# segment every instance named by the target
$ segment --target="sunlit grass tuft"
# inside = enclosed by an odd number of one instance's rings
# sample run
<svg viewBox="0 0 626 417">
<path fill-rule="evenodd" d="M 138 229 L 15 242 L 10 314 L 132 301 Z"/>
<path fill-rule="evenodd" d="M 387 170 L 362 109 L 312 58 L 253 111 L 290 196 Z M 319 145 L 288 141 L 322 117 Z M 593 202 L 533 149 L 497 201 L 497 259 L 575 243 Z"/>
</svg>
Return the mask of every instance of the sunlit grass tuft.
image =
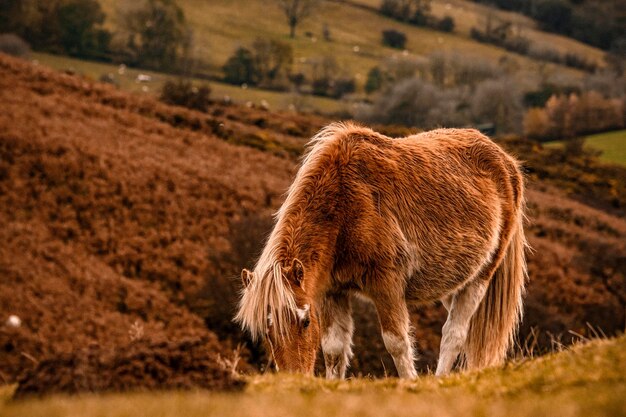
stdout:
<svg viewBox="0 0 626 417">
<path fill-rule="evenodd" d="M 489 369 L 478 372 L 455 374 L 446 378 L 423 376 L 414 381 L 404 381 L 393 378 L 381 379 L 358 378 L 345 381 L 334 381 L 288 374 L 268 374 L 248 377 L 248 386 L 244 393 L 175 392 L 87 395 L 72 397 L 57 396 L 40 400 L 34 399 L 0 404 L 0 414 L 4 417 L 29 416 L 183 416 L 187 417 L 204 416 L 357 416 L 361 417 L 410 415 L 415 416 L 534 416 L 538 415 L 583 416 L 626 415 L 626 336 L 611 340 L 599 340 L 575 346 L 569 350 L 533 359 L 513 361 L 501 369 Z M 13 388 L 0 389 L 0 398 L 6 398 Z"/>
</svg>

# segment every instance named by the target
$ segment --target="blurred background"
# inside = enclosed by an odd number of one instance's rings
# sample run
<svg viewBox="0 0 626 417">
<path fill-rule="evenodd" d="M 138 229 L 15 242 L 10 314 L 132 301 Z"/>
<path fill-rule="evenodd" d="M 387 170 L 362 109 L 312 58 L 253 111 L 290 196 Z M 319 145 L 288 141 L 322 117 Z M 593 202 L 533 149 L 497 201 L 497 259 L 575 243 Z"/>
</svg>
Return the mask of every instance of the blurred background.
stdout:
<svg viewBox="0 0 626 417">
<path fill-rule="evenodd" d="M 330 121 L 354 119 L 393 137 L 439 127 L 475 127 L 486 133 L 523 161 L 528 178 L 530 266 L 526 313 L 515 354 L 536 355 L 557 350 L 577 340 L 621 334 L 626 325 L 626 78 L 624 74 L 626 10 L 624 1 L 556 0 L 479 1 L 459 0 L 0 0 L 0 285 L 0 384 L 26 380 L 33 391 L 48 389 L 51 380 L 72 385 L 79 367 L 83 375 L 109 373 L 113 376 L 157 374 L 144 356 L 159 352 L 159 363 L 194 351 L 197 375 L 186 372 L 186 384 L 197 385 L 214 357 L 231 358 L 244 373 L 260 371 L 268 359 L 261 346 L 252 344 L 232 321 L 239 288 L 239 270 L 254 265 L 308 138 Z M 396 371 L 383 346 L 372 306 L 354 301 L 357 327 L 352 374 L 381 376 Z M 411 312 L 422 372 L 434 368 L 445 310 L 434 304 Z M 115 358 L 118 368 L 98 364 L 108 358 Z"/>
</svg>

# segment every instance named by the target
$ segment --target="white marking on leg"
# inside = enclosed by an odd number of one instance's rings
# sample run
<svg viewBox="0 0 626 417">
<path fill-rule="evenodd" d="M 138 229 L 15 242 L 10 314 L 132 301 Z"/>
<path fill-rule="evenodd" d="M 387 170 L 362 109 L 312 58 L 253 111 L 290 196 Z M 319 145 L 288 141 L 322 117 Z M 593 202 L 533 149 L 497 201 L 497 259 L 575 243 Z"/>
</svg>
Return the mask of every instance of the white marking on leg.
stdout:
<svg viewBox="0 0 626 417">
<path fill-rule="evenodd" d="M 439 359 L 436 372 L 436 376 L 446 375 L 450 372 L 466 340 L 469 328 L 471 318 L 478 307 L 484 296 L 488 286 L 488 282 L 484 281 L 480 282 L 474 282 L 465 287 L 460 290 L 453 296 L 448 309 L 449 312 L 447 320 L 442 329 L 442 335 Z"/>
<path fill-rule="evenodd" d="M 326 330 L 322 336 L 321 344 L 326 366 L 326 377 L 329 379 L 344 379 L 349 362 L 353 355 L 351 346 L 352 342 L 353 326 L 352 318 L 348 315 L 343 316 L 338 316 Z"/>
<path fill-rule="evenodd" d="M 402 337 L 389 332 L 384 332 L 382 333 L 384 343 L 387 350 L 391 355 L 393 359 L 400 378 L 416 379 L 417 375 L 414 364 L 414 356 L 412 344 L 407 334 Z"/>
</svg>

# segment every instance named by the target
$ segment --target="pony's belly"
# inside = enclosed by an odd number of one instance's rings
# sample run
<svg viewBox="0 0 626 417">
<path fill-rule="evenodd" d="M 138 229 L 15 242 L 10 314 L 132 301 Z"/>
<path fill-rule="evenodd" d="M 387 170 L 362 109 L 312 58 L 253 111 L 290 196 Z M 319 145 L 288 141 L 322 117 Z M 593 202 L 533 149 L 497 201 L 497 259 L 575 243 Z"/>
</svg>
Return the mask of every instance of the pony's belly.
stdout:
<svg viewBox="0 0 626 417">
<path fill-rule="evenodd" d="M 451 265 L 445 261 L 439 264 L 432 263 L 428 266 L 422 268 L 414 273 L 408 278 L 405 296 L 408 301 L 414 303 L 428 303 L 440 300 L 450 294 L 455 292 L 477 276 L 484 266 L 489 258 L 489 255 L 482 257 L 475 257 L 472 262 L 468 262 L 464 264 L 459 263 Z"/>
<path fill-rule="evenodd" d="M 434 302 L 439 300 L 454 292 L 464 285 L 469 279 L 467 277 L 456 280 L 448 280 L 444 282 L 440 282 L 434 283 L 430 280 L 418 276 L 414 276 L 410 280 L 407 286 L 405 298 L 406 297 L 407 302 L 421 304 Z"/>
</svg>

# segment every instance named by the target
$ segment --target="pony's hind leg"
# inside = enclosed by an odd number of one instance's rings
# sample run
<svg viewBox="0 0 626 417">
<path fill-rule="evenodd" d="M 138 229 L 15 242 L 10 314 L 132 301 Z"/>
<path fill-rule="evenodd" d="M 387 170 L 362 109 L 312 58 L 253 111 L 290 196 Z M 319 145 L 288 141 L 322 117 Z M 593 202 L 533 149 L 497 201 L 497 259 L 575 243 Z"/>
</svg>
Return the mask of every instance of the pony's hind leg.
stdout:
<svg viewBox="0 0 626 417">
<path fill-rule="evenodd" d="M 476 311 L 486 292 L 488 285 L 488 281 L 484 280 L 475 280 L 450 297 L 446 297 L 443 301 L 445 306 L 448 311 L 448 317 L 442 329 L 442 336 L 439 359 L 436 371 L 436 376 L 446 375 L 450 372 L 466 340 L 469 328 L 471 318 Z"/>
<path fill-rule="evenodd" d="M 326 370 L 326 378 L 331 379 L 344 379 L 349 362 L 352 357 L 352 339 L 354 327 L 351 312 L 350 298 L 349 294 L 345 292 L 328 295 L 324 300 L 321 307 L 321 342 Z"/>
<path fill-rule="evenodd" d="M 404 378 L 413 379 L 417 377 L 417 374 L 414 363 L 414 353 L 412 340 L 409 334 L 410 330 L 410 324 L 408 310 L 403 296 L 391 297 L 387 294 L 383 293 L 379 293 L 372 297 L 377 310 L 381 326 L 383 340 L 387 350 L 393 358 L 399 377 Z"/>
</svg>

